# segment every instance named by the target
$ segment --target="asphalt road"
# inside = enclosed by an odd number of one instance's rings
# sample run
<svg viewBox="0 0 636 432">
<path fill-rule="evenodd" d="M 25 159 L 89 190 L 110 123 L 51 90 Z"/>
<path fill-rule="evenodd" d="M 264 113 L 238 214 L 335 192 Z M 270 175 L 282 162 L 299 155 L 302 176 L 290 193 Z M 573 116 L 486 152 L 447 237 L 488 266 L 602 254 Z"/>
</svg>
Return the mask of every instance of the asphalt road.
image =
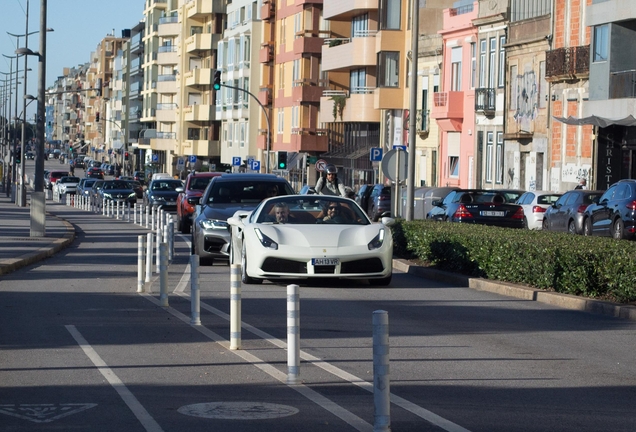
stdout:
<svg viewBox="0 0 636 432">
<path fill-rule="evenodd" d="M 202 326 L 190 326 L 189 269 L 189 236 L 177 236 L 176 255 L 169 271 L 169 308 L 158 305 L 159 280 L 154 280 L 151 294 L 137 294 L 137 236 L 148 232 L 142 227 L 49 202 L 46 209 L 74 224 L 78 237 L 71 247 L 47 260 L 0 279 L 0 431 L 310 431 L 373 431 L 372 312 L 388 310 L 390 323 L 391 429 L 395 431 L 503 432 L 516 431 L 636 431 L 636 364 L 633 353 L 636 323 L 434 282 L 398 272 L 389 288 L 372 288 L 365 284 L 343 283 L 300 285 L 301 384 L 286 385 L 286 286 L 269 283 L 242 286 L 242 350 L 229 351 L 229 267 L 221 263 L 200 269 Z"/>
</svg>

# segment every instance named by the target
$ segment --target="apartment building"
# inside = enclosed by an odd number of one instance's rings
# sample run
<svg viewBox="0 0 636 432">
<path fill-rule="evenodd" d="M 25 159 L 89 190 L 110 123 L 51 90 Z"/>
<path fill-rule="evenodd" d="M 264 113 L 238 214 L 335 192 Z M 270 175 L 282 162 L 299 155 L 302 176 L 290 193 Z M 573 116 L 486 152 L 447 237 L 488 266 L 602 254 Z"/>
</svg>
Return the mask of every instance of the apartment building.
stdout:
<svg viewBox="0 0 636 432">
<path fill-rule="evenodd" d="M 443 39 L 442 76 L 440 91 L 434 94 L 434 105 L 430 116 L 436 120 L 440 129 L 440 158 L 439 185 L 446 186 L 468 188 L 475 188 L 475 144 L 474 140 L 475 116 L 475 82 L 476 76 L 473 72 L 476 67 L 475 57 L 478 34 L 473 22 L 478 16 L 478 2 L 459 1 L 455 3 L 455 7 L 444 10 L 443 28 L 440 32 Z"/>
<path fill-rule="evenodd" d="M 72 148 L 77 152 L 84 143 L 84 118 L 86 93 L 81 91 L 85 83 L 88 64 L 72 68 L 64 68 L 62 77 L 60 75 L 49 89 L 50 94 L 45 112 L 47 116 L 46 122 L 47 140 L 61 142 L 65 148 Z"/>
</svg>

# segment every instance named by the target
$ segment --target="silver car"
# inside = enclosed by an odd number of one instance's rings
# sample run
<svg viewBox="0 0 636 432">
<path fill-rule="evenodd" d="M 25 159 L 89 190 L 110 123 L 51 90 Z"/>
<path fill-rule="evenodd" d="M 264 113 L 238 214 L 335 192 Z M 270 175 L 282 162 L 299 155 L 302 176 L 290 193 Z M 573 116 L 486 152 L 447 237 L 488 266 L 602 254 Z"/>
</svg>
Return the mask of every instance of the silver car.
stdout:
<svg viewBox="0 0 636 432">
<path fill-rule="evenodd" d="M 231 251 L 230 234 L 226 220 L 240 210 L 245 211 L 250 211 L 257 207 L 262 200 L 273 196 L 294 194 L 293 187 L 283 178 L 268 174 L 259 174 L 229 173 L 215 177 L 211 180 L 201 198 L 193 216 L 192 235 L 192 253 L 199 255 L 201 264 L 211 264 L 214 259 L 228 259 Z"/>
</svg>

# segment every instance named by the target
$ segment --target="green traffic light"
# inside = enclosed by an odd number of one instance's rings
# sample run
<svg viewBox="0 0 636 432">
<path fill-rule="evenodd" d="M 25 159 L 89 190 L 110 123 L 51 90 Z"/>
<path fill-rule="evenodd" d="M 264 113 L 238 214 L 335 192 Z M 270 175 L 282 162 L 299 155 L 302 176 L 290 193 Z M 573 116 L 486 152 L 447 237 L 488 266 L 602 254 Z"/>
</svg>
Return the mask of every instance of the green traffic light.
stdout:
<svg viewBox="0 0 636 432">
<path fill-rule="evenodd" d="M 220 90 L 221 87 L 220 84 L 216 84 L 216 82 L 213 87 L 215 91 L 216 90 Z"/>
</svg>

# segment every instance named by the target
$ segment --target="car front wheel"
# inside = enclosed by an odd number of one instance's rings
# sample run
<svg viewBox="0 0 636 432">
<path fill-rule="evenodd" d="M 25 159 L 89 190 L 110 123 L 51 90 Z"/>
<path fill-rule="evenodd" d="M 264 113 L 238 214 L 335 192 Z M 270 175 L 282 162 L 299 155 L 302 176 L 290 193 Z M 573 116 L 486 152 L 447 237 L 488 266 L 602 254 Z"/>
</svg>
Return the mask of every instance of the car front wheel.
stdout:
<svg viewBox="0 0 636 432">
<path fill-rule="evenodd" d="M 613 238 L 618 240 L 623 239 L 624 235 L 624 222 L 619 217 L 614 223 L 612 229 L 612 234 Z"/>
<path fill-rule="evenodd" d="M 584 221 L 584 227 L 583 232 L 584 230 L 584 236 L 592 236 L 592 224 L 590 219 L 589 218 Z"/>
<path fill-rule="evenodd" d="M 243 244 L 241 255 L 241 278 L 243 283 L 248 284 L 261 284 L 263 280 L 253 278 L 248 275 L 247 270 L 247 263 L 246 248 Z"/>
</svg>

